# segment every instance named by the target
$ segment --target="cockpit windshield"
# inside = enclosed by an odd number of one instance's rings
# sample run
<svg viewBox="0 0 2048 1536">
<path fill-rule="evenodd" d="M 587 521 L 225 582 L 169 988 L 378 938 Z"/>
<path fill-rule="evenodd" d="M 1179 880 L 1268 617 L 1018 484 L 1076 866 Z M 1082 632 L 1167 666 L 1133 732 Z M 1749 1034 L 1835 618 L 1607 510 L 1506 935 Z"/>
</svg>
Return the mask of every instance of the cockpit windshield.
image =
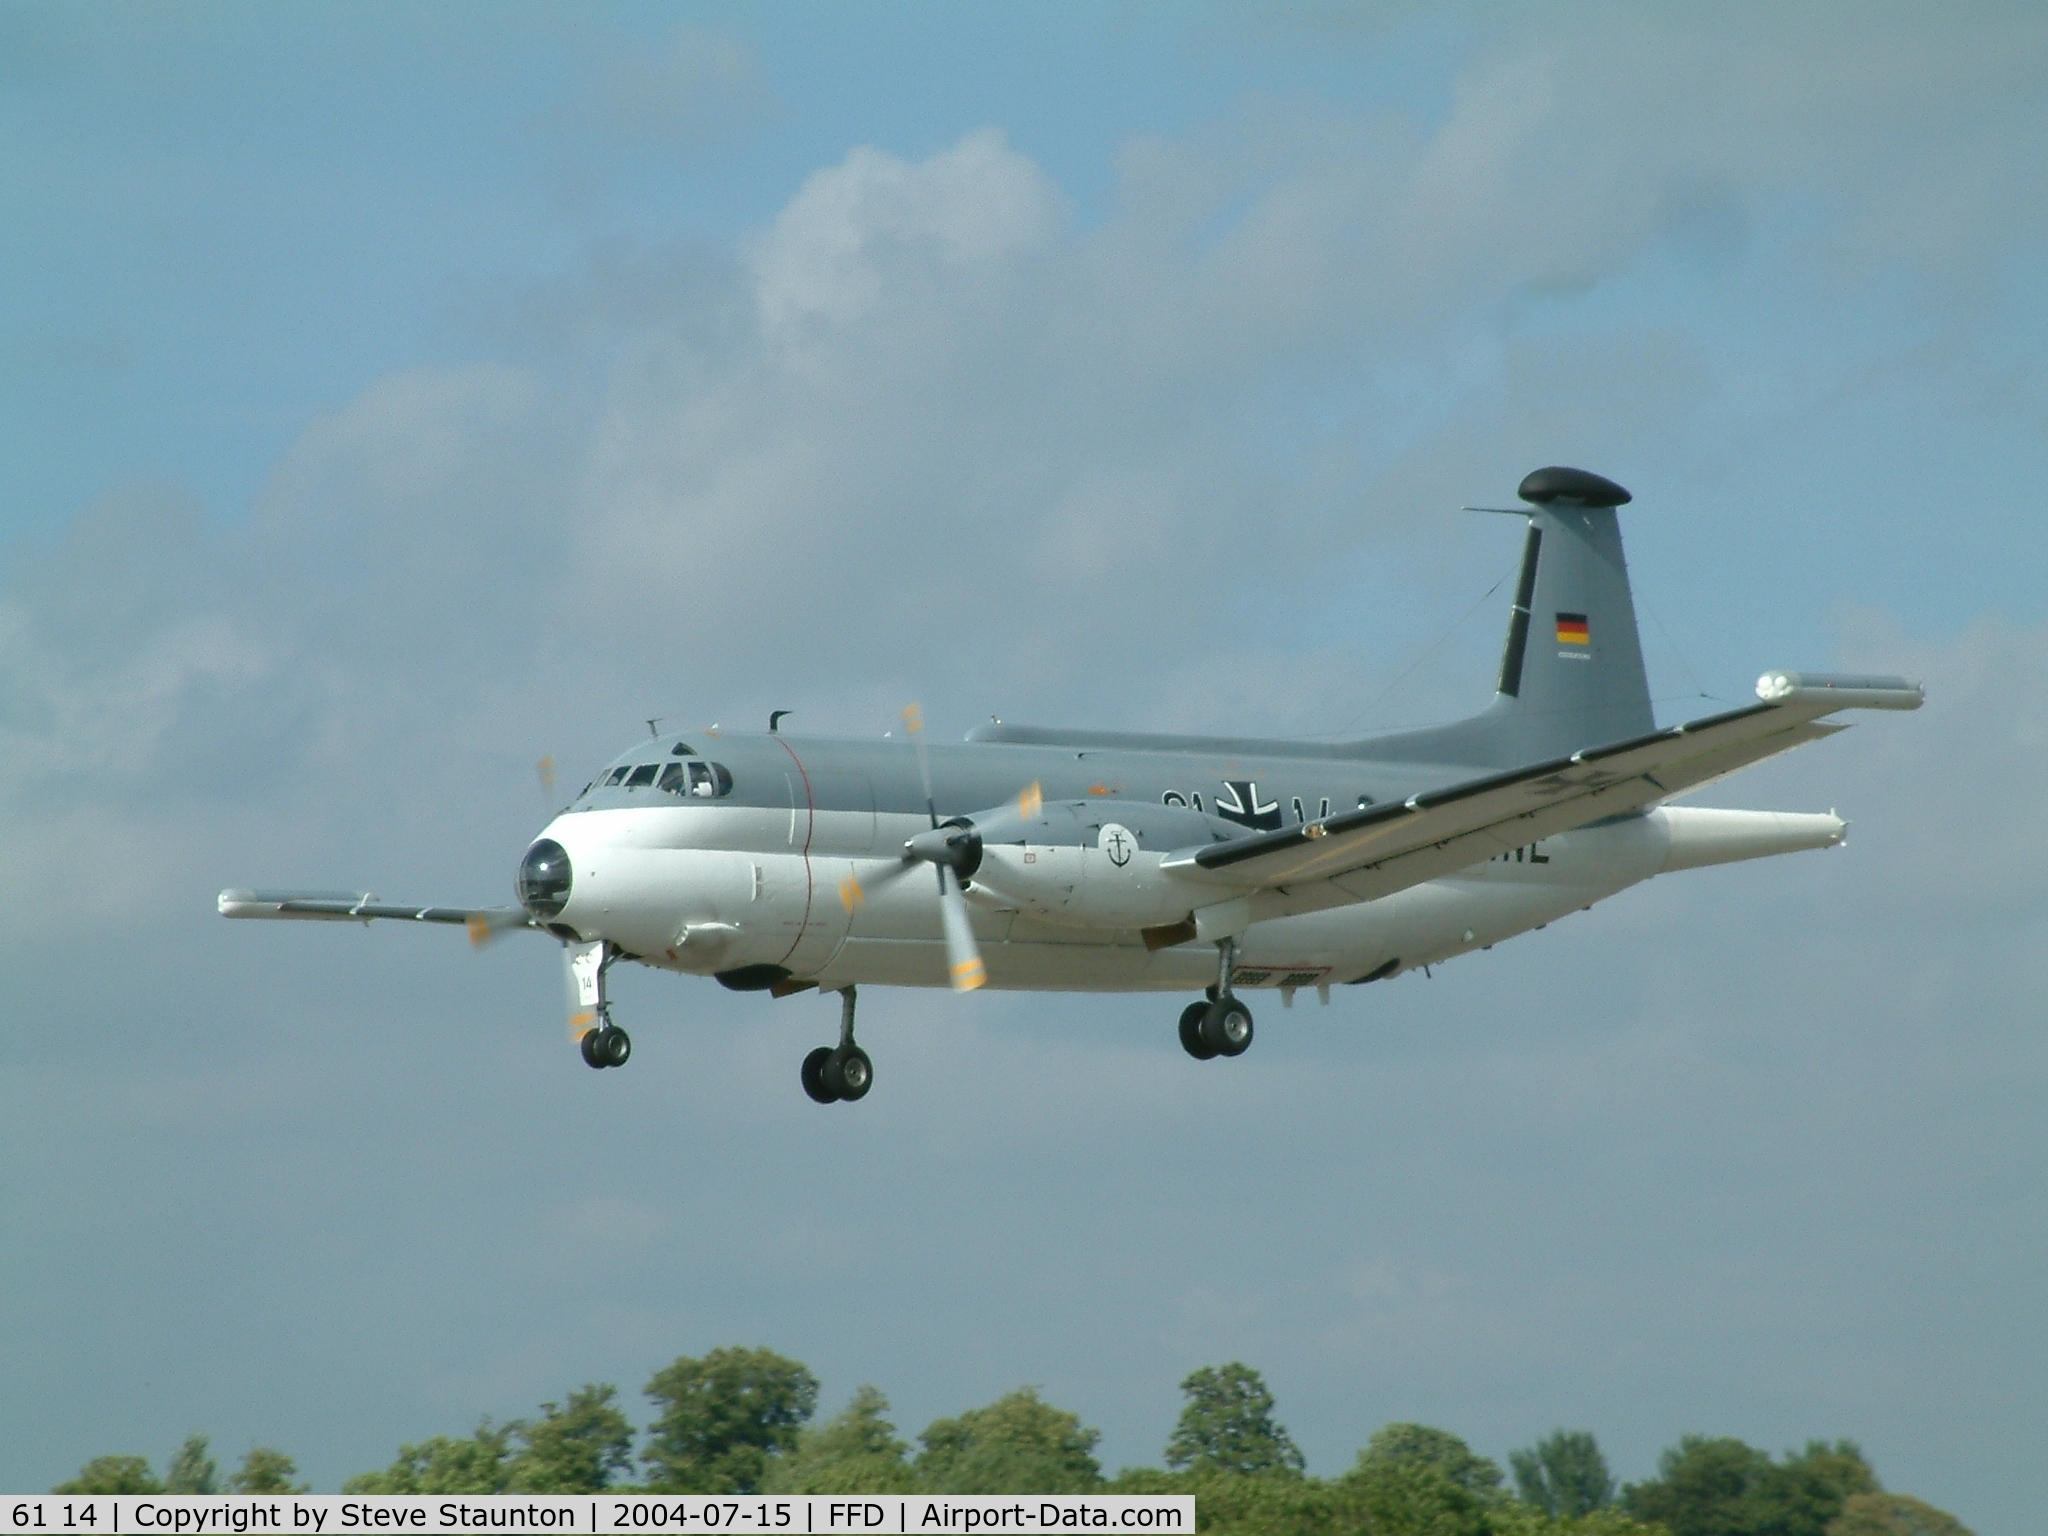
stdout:
<svg viewBox="0 0 2048 1536">
<path fill-rule="evenodd" d="M 625 764 L 610 769 L 591 788 L 623 788 L 628 790 L 650 787 L 681 797 L 706 799 L 723 798 L 732 794 L 734 782 L 730 771 L 722 764 L 697 760 L 672 760 L 663 763 Z"/>
</svg>

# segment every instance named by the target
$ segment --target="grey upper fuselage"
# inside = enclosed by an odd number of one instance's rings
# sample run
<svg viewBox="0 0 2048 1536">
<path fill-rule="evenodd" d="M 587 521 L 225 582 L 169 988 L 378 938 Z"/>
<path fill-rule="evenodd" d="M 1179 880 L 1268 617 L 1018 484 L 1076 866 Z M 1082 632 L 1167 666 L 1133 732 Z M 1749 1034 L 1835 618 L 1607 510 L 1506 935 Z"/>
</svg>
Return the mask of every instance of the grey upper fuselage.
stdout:
<svg viewBox="0 0 2048 1536">
<path fill-rule="evenodd" d="M 1365 804 L 1393 801 L 1474 772 L 1473 765 L 1378 759 L 1373 741 L 1333 744 L 1280 740 L 1160 736 L 1092 731 L 1060 732 L 991 724 L 963 742 L 929 745 L 934 805 L 940 820 L 1002 808 L 1035 783 L 1046 800 L 1118 805 L 1112 818 L 1130 827 L 1142 847 L 1164 850 L 1310 821 Z M 575 811 L 711 805 L 924 818 L 927 811 L 915 747 L 906 737 L 858 739 L 724 732 L 650 738 L 616 757 L 569 809 Z M 730 793 L 702 800 L 649 787 L 604 786 L 614 769 L 679 759 L 717 762 L 731 775 Z M 1384 740 L 1398 752 L 1409 740 L 1399 735 Z"/>
<path fill-rule="evenodd" d="M 1030 728 L 993 723 L 973 730 L 966 742 L 930 746 L 933 801 L 939 817 L 972 816 L 1007 804 L 1035 782 L 1047 802 L 1104 802 L 1186 810 L 1187 814 L 1117 815 L 1147 849 L 1175 848 L 1298 824 L 1645 735 L 1654 728 L 1615 506 L 1629 499 L 1621 487 L 1581 471 L 1549 468 L 1525 479 L 1527 531 L 1494 702 L 1479 714 L 1450 725 L 1341 743 Z M 589 810 L 677 803 L 665 790 L 603 785 L 612 768 L 689 757 L 722 763 L 732 776 L 731 792 L 703 803 L 920 818 L 927 809 L 914 744 L 908 737 L 862 740 L 704 733 L 651 739 L 617 758 L 571 809 Z"/>
</svg>

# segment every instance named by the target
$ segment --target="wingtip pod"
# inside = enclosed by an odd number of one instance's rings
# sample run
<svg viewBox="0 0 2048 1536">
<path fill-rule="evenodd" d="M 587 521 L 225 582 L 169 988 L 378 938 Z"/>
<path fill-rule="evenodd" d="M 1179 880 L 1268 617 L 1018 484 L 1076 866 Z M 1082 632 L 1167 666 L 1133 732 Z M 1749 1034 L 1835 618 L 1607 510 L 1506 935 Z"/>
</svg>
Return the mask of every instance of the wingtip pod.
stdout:
<svg viewBox="0 0 2048 1536">
<path fill-rule="evenodd" d="M 1824 704 L 1831 708 L 1919 709 L 1924 701 L 1924 685 L 1895 675 L 1830 674 L 1775 671 L 1761 675 L 1755 688 L 1759 699 L 1772 704 Z"/>
</svg>

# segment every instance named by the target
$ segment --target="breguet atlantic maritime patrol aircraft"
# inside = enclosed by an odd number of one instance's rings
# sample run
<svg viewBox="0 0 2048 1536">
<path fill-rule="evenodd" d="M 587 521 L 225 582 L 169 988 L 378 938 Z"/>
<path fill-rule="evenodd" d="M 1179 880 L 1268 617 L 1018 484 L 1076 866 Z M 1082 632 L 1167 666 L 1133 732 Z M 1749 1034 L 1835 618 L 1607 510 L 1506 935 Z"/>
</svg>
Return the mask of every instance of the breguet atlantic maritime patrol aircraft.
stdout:
<svg viewBox="0 0 2048 1536">
<path fill-rule="evenodd" d="M 512 908 L 413 907 L 358 894 L 225 890 L 218 906 L 227 917 L 464 924 L 478 941 L 508 927 L 545 931 L 565 946 L 572 1033 L 590 1067 L 623 1066 L 631 1040 L 610 1016 L 606 973 L 621 959 L 714 978 L 730 989 L 786 995 L 812 988 L 841 994 L 840 1040 L 805 1057 L 801 1084 L 818 1103 L 864 1098 L 874 1072 L 853 1031 L 857 985 L 1199 993 L 1179 1015 L 1179 1042 L 1196 1059 L 1239 1056 L 1254 1038 L 1244 992 L 1275 989 L 1290 1007 L 1297 989 L 1376 981 L 1498 943 L 1665 872 L 1839 844 L 1846 825 L 1834 815 L 1707 809 L 1666 803 L 1738 768 L 1845 728 L 1823 718 L 1846 708 L 1917 709 L 1923 690 L 1902 678 L 1766 672 L 1751 705 L 1659 730 L 1654 723 L 1615 509 L 1632 499 L 1618 484 L 1582 470 L 1554 467 L 1530 473 L 1518 488 L 1528 528 L 1494 702 L 1462 723 L 1340 743 L 984 725 L 961 743 L 926 748 L 913 707 L 907 740 L 806 739 L 779 733 L 696 732 L 641 741 L 615 759 L 524 852 Z"/>
</svg>

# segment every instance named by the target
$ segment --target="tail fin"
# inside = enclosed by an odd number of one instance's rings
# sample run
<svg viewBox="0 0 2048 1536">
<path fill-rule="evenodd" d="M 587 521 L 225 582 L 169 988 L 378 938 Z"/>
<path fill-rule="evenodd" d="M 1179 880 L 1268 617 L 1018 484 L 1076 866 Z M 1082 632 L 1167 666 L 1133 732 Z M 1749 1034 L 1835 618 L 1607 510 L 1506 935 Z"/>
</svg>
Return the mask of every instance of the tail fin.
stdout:
<svg viewBox="0 0 2048 1536">
<path fill-rule="evenodd" d="M 1645 734 L 1655 729 L 1616 510 L 1632 499 L 1626 490 L 1594 473 L 1552 466 L 1525 476 L 1517 494 L 1533 508 L 1494 703 L 1480 714 L 1455 725 L 1375 739 L 1365 749 L 1374 757 L 1514 767 Z"/>
</svg>

